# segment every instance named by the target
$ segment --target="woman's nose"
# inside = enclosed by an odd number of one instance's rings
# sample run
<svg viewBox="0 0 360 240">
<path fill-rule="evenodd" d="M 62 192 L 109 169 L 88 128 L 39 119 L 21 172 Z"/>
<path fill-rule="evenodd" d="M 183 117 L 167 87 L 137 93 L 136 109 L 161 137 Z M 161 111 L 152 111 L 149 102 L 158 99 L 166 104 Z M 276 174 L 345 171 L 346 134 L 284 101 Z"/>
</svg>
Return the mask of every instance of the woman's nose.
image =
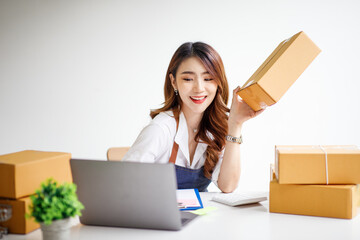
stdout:
<svg viewBox="0 0 360 240">
<path fill-rule="evenodd" d="M 202 80 L 199 80 L 195 81 L 194 87 L 194 91 L 199 92 L 205 91 L 204 90 L 204 82 L 203 84 Z"/>
</svg>

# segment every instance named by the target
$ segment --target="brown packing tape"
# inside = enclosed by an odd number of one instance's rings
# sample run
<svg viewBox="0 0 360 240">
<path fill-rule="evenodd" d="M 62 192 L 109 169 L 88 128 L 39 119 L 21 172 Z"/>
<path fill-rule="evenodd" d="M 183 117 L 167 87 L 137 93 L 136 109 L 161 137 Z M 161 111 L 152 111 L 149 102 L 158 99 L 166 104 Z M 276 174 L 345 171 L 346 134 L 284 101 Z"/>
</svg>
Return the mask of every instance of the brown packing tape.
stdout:
<svg viewBox="0 0 360 240">
<path fill-rule="evenodd" d="M 25 218 L 25 213 L 29 213 L 29 205 L 31 204 L 31 200 L 29 196 L 24 198 L 18 199 L 17 200 L 5 199 L 0 198 L 0 204 L 10 205 L 12 209 L 12 216 L 8 221 L 4 222 L 0 222 L 0 226 L 8 228 L 9 232 L 9 233 L 20 234 L 25 234 L 35 230 L 39 228 L 40 226 L 39 224 L 35 222 L 33 218 L 29 219 Z"/>
</svg>

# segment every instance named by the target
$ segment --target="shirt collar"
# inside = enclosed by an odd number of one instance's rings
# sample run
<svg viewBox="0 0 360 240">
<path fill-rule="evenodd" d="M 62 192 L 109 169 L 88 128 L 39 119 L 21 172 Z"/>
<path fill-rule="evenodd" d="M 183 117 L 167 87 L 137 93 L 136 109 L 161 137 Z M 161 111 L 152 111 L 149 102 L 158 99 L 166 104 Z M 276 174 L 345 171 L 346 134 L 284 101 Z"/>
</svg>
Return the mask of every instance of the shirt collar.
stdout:
<svg viewBox="0 0 360 240">
<path fill-rule="evenodd" d="M 181 151 L 184 155 L 185 156 L 188 163 L 190 165 L 189 147 L 188 140 L 188 129 L 186 120 L 184 115 L 183 112 L 180 112 L 179 119 L 179 125 L 175 138 L 175 142 L 178 144 Z M 199 142 L 196 149 L 193 160 L 192 165 L 195 165 L 199 160 L 202 156 L 206 150 L 207 146 L 207 144 L 202 142 Z"/>
</svg>

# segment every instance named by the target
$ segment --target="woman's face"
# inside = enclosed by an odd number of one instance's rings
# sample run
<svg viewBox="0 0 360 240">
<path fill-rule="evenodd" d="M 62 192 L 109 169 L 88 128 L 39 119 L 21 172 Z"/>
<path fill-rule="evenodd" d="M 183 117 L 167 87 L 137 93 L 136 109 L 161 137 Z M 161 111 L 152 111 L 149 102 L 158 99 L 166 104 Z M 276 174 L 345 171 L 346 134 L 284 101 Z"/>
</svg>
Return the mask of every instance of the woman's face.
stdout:
<svg viewBox="0 0 360 240">
<path fill-rule="evenodd" d="M 196 57 L 190 57 L 182 62 L 178 67 L 176 75 L 176 80 L 171 73 L 170 76 L 174 89 L 177 89 L 180 97 L 182 101 L 182 109 L 184 112 L 195 113 L 203 113 L 206 109 L 212 102 L 216 94 L 217 89 L 218 85 L 214 79 L 214 76 L 210 75 L 200 60 Z"/>
</svg>

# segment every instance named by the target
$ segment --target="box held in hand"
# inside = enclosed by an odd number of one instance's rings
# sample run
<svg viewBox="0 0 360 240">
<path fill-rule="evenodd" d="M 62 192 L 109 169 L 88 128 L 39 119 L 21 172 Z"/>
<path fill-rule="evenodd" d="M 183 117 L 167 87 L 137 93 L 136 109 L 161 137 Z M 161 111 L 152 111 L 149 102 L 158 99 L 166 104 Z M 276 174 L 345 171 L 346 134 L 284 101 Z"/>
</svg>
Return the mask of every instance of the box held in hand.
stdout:
<svg viewBox="0 0 360 240">
<path fill-rule="evenodd" d="M 301 31 L 290 38 L 281 42 L 278 46 L 259 68 L 255 72 L 241 88 L 238 94 L 253 110 L 257 111 L 274 104 L 280 100 L 280 99 L 291 86 L 299 77 L 321 51 L 305 33 Z"/>
</svg>

